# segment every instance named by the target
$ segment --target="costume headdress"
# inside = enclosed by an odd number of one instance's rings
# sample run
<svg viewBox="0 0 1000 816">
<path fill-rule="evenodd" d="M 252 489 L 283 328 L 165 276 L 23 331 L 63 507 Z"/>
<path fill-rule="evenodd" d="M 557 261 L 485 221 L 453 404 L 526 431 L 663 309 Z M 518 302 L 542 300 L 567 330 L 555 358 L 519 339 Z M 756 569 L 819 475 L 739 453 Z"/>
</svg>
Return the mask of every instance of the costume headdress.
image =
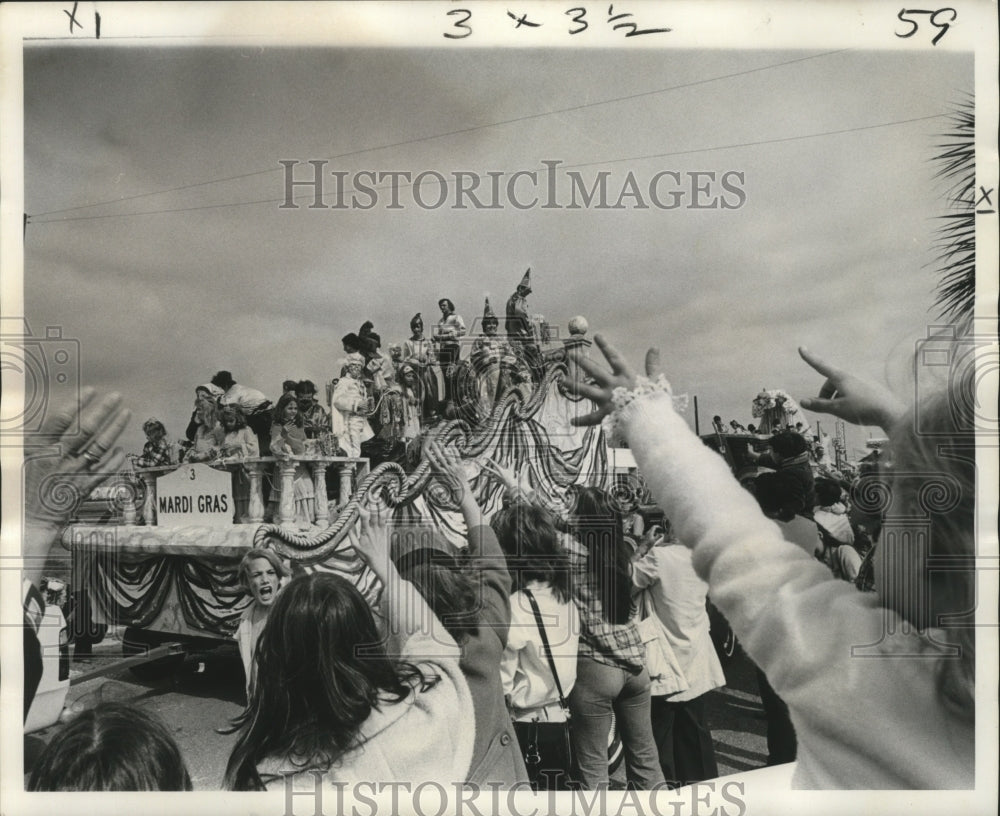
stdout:
<svg viewBox="0 0 1000 816">
<path fill-rule="evenodd" d="M 531 269 L 529 267 L 522 277 L 519 287 L 526 289 L 529 293 L 531 290 L 530 279 L 530 275 Z"/>
<path fill-rule="evenodd" d="M 218 386 L 212 383 L 208 383 L 197 386 L 196 391 L 202 390 L 208 392 L 215 400 L 223 396 L 225 392 Z"/>
</svg>

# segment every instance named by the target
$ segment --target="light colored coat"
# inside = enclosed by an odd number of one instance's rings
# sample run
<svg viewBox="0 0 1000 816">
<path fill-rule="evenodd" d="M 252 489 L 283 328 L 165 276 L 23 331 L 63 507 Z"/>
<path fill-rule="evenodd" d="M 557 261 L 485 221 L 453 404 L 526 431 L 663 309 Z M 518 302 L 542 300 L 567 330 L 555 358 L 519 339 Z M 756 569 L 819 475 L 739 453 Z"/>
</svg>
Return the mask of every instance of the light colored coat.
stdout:
<svg viewBox="0 0 1000 816">
<path fill-rule="evenodd" d="M 679 540 L 693 547 L 693 567 L 709 584 L 712 601 L 727 618 L 741 643 L 787 704 L 798 740 L 798 757 L 793 786 L 808 789 L 967 789 L 975 786 L 975 726 L 952 713 L 940 700 L 935 680 L 940 656 L 928 639 L 905 633 L 900 616 L 880 606 L 876 594 L 859 592 L 847 582 L 835 580 L 825 565 L 783 538 L 777 526 L 762 515 L 753 497 L 736 482 L 723 459 L 704 446 L 673 408 L 670 394 L 660 391 L 634 400 L 621 411 L 620 421 L 648 487 L 673 524 Z M 851 655 L 861 647 L 866 658 Z"/>
<path fill-rule="evenodd" d="M 354 457 L 360 456 L 360 444 L 375 436 L 363 411 L 368 400 L 363 384 L 349 376 L 344 375 L 337 381 L 331 399 L 331 419 L 333 432 L 348 455 Z"/>
<path fill-rule="evenodd" d="M 710 635 L 710 626 L 706 606 L 708 584 L 700 579 L 692 566 L 691 551 L 681 543 L 653 546 L 643 558 L 633 563 L 633 581 L 638 588 L 647 588 L 656 614 L 663 626 L 662 630 L 675 655 L 688 686 L 687 690 L 669 696 L 670 702 L 680 702 L 694 699 L 711 690 L 725 685 L 726 679 Z"/>
</svg>

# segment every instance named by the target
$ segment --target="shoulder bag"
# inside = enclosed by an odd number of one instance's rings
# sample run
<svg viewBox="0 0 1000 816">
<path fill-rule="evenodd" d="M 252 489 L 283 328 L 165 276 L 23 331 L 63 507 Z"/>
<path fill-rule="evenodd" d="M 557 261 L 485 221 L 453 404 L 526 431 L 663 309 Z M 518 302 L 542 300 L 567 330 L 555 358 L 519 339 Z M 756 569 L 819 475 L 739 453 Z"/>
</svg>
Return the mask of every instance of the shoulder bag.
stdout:
<svg viewBox="0 0 1000 816">
<path fill-rule="evenodd" d="M 525 588 L 524 593 L 530 602 L 546 658 L 559 695 L 559 702 L 565 715 L 565 721 L 559 722 L 533 720 L 525 721 L 514 721 L 514 727 L 524 759 L 531 785 L 533 790 L 567 790 L 573 768 L 573 754 L 570 733 L 570 713 L 556 669 L 538 605 L 531 591 Z"/>
</svg>

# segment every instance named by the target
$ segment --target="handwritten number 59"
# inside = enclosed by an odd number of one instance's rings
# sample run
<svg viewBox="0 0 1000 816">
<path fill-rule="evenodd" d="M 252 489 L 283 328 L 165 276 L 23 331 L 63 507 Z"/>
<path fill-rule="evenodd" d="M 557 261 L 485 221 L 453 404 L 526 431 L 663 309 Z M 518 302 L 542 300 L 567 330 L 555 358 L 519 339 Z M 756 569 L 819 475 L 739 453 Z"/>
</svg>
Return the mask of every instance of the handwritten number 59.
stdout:
<svg viewBox="0 0 1000 816">
<path fill-rule="evenodd" d="M 903 8 L 899 12 L 898 19 L 912 27 L 904 33 L 894 32 L 898 38 L 911 38 L 919 29 L 919 22 L 912 18 L 917 15 L 929 15 L 929 23 L 940 30 L 932 40 L 931 44 L 936 45 L 949 29 L 951 24 L 957 20 L 957 12 L 954 8 L 947 7 L 936 10 L 910 9 Z M 944 20 L 941 16 L 950 14 L 950 18 Z"/>
</svg>

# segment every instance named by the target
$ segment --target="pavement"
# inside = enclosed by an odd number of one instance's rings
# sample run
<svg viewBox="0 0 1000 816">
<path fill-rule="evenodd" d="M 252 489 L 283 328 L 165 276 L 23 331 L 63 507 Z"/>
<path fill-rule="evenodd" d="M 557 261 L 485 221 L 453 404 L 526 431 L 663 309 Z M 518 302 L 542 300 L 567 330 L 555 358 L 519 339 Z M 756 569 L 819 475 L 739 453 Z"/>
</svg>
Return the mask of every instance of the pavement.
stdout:
<svg viewBox="0 0 1000 816">
<path fill-rule="evenodd" d="M 138 679 L 127 668 L 70 687 L 63 716 L 69 717 L 102 701 L 126 702 L 144 707 L 161 717 L 182 750 L 196 791 L 220 790 L 227 760 L 235 742 L 235 735 L 222 733 L 243 709 L 244 684 L 242 667 L 234 648 L 232 656 L 187 663 L 152 679 Z M 728 686 L 709 693 L 706 706 L 708 722 L 713 734 L 720 776 L 761 768 L 766 762 L 766 728 L 752 664 L 738 651 L 723 663 Z M 70 680 L 122 658 L 120 633 L 113 630 L 94 649 L 94 656 L 72 660 Z M 25 762 L 26 770 L 59 728 L 59 724 L 25 736 Z"/>
</svg>

